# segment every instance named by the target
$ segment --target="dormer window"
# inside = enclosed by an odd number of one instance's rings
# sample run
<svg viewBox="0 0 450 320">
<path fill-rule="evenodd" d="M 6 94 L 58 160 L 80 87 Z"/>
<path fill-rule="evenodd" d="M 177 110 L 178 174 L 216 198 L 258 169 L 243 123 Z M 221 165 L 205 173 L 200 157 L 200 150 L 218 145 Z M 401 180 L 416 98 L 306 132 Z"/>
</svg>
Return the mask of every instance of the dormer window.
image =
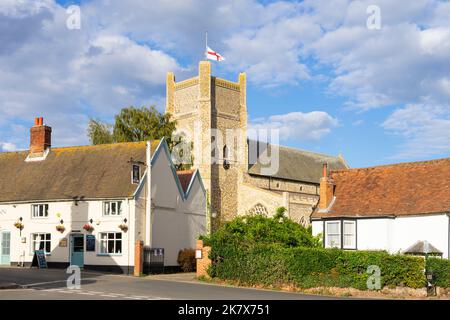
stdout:
<svg viewBox="0 0 450 320">
<path fill-rule="evenodd" d="M 48 213 L 49 205 L 47 204 L 34 204 L 36 205 L 32 205 L 32 218 L 44 218 L 48 217 Z"/>
<path fill-rule="evenodd" d="M 141 178 L 140 171 L 140 166 L 136 164 L 133 164 L 132 167 L 132 184 L 139 184 L 140 182 L 140 176 Z"/>
</svg>

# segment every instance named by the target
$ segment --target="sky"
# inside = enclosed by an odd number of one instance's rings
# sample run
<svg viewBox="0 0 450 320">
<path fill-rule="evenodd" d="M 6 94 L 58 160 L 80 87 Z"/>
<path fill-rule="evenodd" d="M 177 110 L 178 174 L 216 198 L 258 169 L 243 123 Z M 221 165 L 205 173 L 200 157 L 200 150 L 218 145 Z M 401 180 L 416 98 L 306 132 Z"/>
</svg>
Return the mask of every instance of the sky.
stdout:
<svg viewBox="0 0 450 320">
<path fill-rule="evenodd" d="M 122 107 L 155 105 L 164 112 L 166 72 L 174 71 L 177 81 L 196 75 L 199 61 L 203 59 L 206 30 L 209 46 L 227 58 L 222 63 L 211 62 L 214 76 L 236 81 L 240 72 L 246 72 L 248 81 L 247 105 L 250 127 L 279 128 L 282 145 L 335 155 L 342 154 L 351 167 L 365 167 L 390 163 L 450 157 L 450 2 L 434 0 L 358 1 L 332 0 L 276 1 L 238 0 L 223 1 L 191 0 L 153 1 L 123 0 L 60 1 L 50 0 L 0 0 L 0 152 L 28 149 L 30 128 L 35 117 L 42 116 L 53 129 L 52 146 L 88 145 L 86 129 L 90 117 L 110 122 Z M 79 7 L 80 26 L 75 23 L 76 12 L 67 8 L 74 5 Z"/>
</svg>

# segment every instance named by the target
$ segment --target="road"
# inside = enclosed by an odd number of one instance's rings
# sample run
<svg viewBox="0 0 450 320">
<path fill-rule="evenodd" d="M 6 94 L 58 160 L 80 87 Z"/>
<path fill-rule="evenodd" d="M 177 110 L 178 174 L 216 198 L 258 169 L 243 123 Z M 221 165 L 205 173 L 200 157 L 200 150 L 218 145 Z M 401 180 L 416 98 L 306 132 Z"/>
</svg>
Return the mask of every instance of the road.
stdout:
<svg viewBox="0 0 450 320">
<path fill-rule="evenodd" d="M 68 289 L 66 283 L 69 276 L 64 270 L 56 269 L 37 269 L 0 267 L 0 283 L 16 283 L 24 287 L 17 289 L 0 290 L 0 300 L 18 299 L 35 300 L 100 300 L 104 299 L 109 300 L 209 300 L 301 300 L 334 299 L 334 297 L 329 297 L 276 291 L 209 284 L 195 280 L 193 274 L 175 275 L 162 275 L 136 278 L 129 276 L 82 271 L 81 289 Z"/>
</svg>

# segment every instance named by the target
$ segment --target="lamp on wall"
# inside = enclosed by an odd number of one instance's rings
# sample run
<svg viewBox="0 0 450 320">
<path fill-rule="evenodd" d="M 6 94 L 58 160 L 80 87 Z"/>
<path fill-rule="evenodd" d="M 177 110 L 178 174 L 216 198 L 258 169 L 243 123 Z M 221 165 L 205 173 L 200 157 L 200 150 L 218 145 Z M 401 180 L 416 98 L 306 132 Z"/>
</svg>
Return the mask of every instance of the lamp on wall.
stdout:
<svg viewBox="0 0 450 320">
<path fill-rule="evenodd" d="M 88 221 L 92 224 L 93 223 L 93 219 L 91 219 Z"/>
<path fill-rule="evenodd" d="M 63 219 L 61 219 L 60 222 L 61 226 L 64 222 Z"/>
<path fill-rule="evenodd" d="M 122 221 L 125 223 L 127 223 L 128 220 L 126 218 Z"/>
</svg>

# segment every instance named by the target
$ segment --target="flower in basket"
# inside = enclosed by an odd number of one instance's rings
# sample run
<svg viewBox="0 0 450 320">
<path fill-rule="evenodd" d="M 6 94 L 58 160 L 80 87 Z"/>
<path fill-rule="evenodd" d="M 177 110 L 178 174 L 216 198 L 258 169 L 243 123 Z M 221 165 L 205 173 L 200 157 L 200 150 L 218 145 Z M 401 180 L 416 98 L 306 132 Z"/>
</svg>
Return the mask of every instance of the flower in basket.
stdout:
<svg viewBox="0 0 450 320">
<path fill-rule="evenodd" d="M 60 225 L 62 224 L 56 226 L 56 230 L 62 233 L 66 230 L 65 229 L 64 225 Z"/>
<path fill-rule="evenodd" d="M 118 226 L 123 232 L 127 232 L 128 228 L 129 227 L 125 224 L 121 224 Z"/>
<path fill-rule="evenodd" d="M 18 221 L 19 222 L 14 223 L 14 226 L 19 229 L 22 230 L 24 228 L 24 224 L 22 222 Z"/>
<path fill-rule="evenodd" d="M 93 226 L 89 224 L 85 224 L 83 227 L 83 229 L 87 231 L 87 232 L 91 232 L 95 229 L 94 228 Z"/>
</svg>

